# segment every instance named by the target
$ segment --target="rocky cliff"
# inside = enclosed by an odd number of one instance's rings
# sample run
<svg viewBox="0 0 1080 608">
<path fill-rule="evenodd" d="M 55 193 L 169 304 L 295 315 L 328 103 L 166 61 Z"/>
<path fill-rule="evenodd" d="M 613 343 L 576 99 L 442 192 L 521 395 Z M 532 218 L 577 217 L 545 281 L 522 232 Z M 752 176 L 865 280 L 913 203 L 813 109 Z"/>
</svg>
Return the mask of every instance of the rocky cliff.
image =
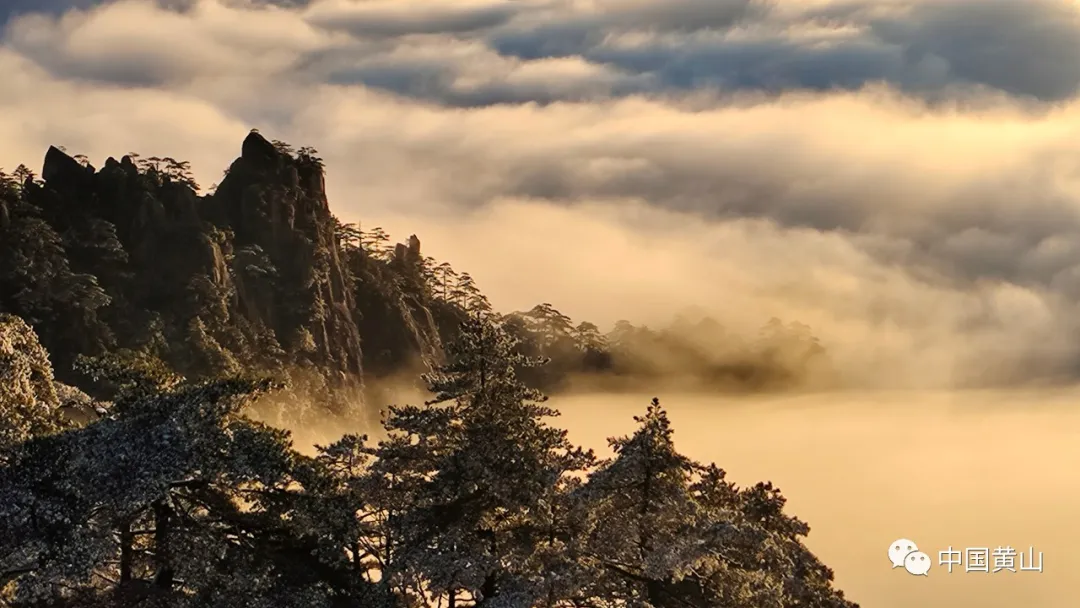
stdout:
<svg viewBox="0 0 1080 608">
<path fill-rule="evenodd" d="M 349 416 L 363 400 L 366 381 L 389 376 L 416 378 L 443 358 L 442 347 L 468 315 L 493 311 L 471 277 L 423 255 L 416 235 L 393 247 L 381 228 L 342 223 L 332 213 L 326 196 L 324 167 L 313 148 L 295 149 L 253 131 L 242 143 L 241 152 L 212 194 L 200 195 L 186 161 L 130 155 L 107 159 L 100 170 L 58 148 L 48 149 L 40 179 L 23 166 L 10 175 L 0 172 L 0 313 L 15 314 L 31 325 L 48 351 L 58 380 L 86 391 L 90 399 L 108 399 L 107 390 L 79 371 L 80 357 L 112 358 L 125 366 L 197 378 L 253 373 L 282 377 L 295 388 L 277 414 L 300 420 L 311 405 Z M 524 381 L 551 393 L 581 376 L 605 390 L 672 381 L 685 388 L 740 391 L 787 389 L 830 378 L 827 357 L 808 327 L 773 323 L 757 339 L 745 344 L 705 324 L 654 331 L 621 322 L 606 336 L 590 323 L 576 324 L 548 303 L 526 312 L 496 315 L 522 343 L 523 352 L 551 360 L 542 370 L 521 370 Z"/>
<path fill-rule="evenodd" d="M 53 358 L 59 380 L 83 386 L 88 382 L 72 367 L 78 356 L 123 356 L 155 360 L 184 375 L 195 376 L 263 370 L 280 370 L 332 401 L 363 387 L 365 366 L 380 374 L 435 361 L 441 356 L 441 337 L 461 314 L 433 301 L 425 287 L 417 237 L 384 258 L 341 244 L 340 223 L 329 210 L 322 162 L 308 148 L 296 152 L 253 131 L 243 142 L 240 153 L 213 194 L 200 196 L 185 163 L 168 158 L 110 157 L 100 170 L 56 148 L 49 148 L 39 180 L 23 167 L 6 179 L 0 201 L 0 310 L 21 316 L 33 325 Z"/>
</svg>

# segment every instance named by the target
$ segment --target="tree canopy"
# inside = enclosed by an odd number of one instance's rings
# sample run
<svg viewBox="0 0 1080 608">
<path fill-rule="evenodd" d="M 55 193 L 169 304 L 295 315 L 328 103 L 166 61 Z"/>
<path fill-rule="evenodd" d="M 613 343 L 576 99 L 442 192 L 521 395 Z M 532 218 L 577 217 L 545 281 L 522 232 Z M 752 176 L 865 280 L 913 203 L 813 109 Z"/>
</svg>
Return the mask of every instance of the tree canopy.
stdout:
<svg viewBox="0 0 1080 608">
<path fill-rule="evenodd" d="M 245 414 L 264 393 L 281 388 L 272 381 L 240 378 L 194 382 L 108 359 L 83 362 L 88 374 L 122 388 L 100 418 L 78 427 L 56 422 L 51 370 L 31 329 L 9 319 L 0 340 L 2 373 L 20 381 L 3 394 L 3 407 L 21 414 L 5 417 L 0 462 L 0 534 L 7 540 L 0 552 L 1 596 L 13 606 L 211 605 L 280 606 L 592 606 L 789 608 L 854 607 L 831 584 L 832 574 L 800 542 L 808 526 L 783 512 L 784 498 L 768 483 L 740 489 L 725 481 L 723 469 L 694 462 L 676 451 L 667 413 L 654 398 L 631 436 L 611 439 L 612 457 L 600 460 L 547 421 L 558 414 L 540 393 L 518 381 L 515 369 L 540 362 L 521 355 L 503 326 L 488 319 L 466 319 L 444 365 L 425 377 L 433 398 L 426 404 L 390 407 L 384 421 L 386 439 L 373 443 L 363 436 L 347 435 L 307 457 L 294 450 L 288 432 L 251 421 Z"/>
</svg>

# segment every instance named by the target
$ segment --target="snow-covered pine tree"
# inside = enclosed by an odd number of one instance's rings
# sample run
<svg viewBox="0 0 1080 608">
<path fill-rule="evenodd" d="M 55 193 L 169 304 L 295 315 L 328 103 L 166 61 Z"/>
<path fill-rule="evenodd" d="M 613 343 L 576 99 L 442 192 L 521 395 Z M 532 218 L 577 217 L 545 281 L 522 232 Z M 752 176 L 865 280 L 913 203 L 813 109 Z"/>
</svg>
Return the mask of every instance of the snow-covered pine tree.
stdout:
<svg viewBox="0 0 1080 608">
<path fill-rule="evenodd" d="M 572 446 L 563 431 L 543 422 L 558 413 L 543 404 L 544 396 L 524 386 L 515 376 L 516 367 L 538 363 L 516 354 L 514 341 L 497 325 L 478 317 L 463 323 L 458 341 L 450 345 L 447 365 L 425 377 L 435 398 L 424 407 L 391 408 L 385 425 L 391 437 L 378 448 L 374 472 L 388 482 L 386 488 L 399 508 L 390 527 L 403 548 L 392 574 L 403 583 L 418 582 L 428 594 L 447 597 L 451 607 L 463 600 L 478 606 L 519 606 L 552 605 L 569 591 L 576 557 L 567 545 L 573 541 L 561 519 L 573 474 L 586 470 L 592 462 L 592 454 Z M 409 496 L 407 505 L 390 487 Z"/>
<path fill-rule="evenodd" d="M 57 432 L 68 425 L 59 412 L 60 403 L 53 382 L 53 371 L 46 351 L 40 344 L 34 330 L 20 318 L 12 315 L 0 314 L 0 467 L 14 455 L 10 452 L 24 442 L 34 437 Z"/>
<path fill-rule="evenodd" d="M 232 379 L 132 391 L 105 417 L 82 428 L 35 438 L 22 444 L 14 459 L 0 469 L 0 565 L 0 598 L 14 606 L 90 606 L 167 605 L 171 608 L 210 606 L 330 606 L 343 600 L 348 605 L 385 606 L 373 587 L 354 571 L 324 557 L 317 534 L 296 513 L 304 498 L 297 469 L 303 458 L 292 450 L 287 433 L 245 419 L 243 410 L 269 383 Z"/>
<path fill-rule="evenodd" d="M 587 562 L 595 573 L 585 593 L 604 604 L 645 608 L 714 608 L 720 606 L 747 608 L 854 608 L 831 584 L 832 574 L 798 541 L 808 530 L 802 522 L 783 513 L 784 497 L 769 483 L 761 483 L 741 492 L 726 480 L 724 471 L 714 465 L 703 466 L 676 452 L 669 418 L 655 398 L 644 416 L 635 418 L 640 426 L 633 435 L 609 440 L 616 457 L 602 463 L 576 495 L 577 513 L 588 538 Z"/>
<path fill-rule="evenodd" d="M 589 587 L 589 593 L 610 603 L 631 606 L 667 606 L 690 600 L 689 594 L 680 589 L 682 569 L 701 554 L 701 544 L 698 534 L 698 508 L 689 490 L 696 465 L 675 450 L 668 416 L 655 398 L 644 416 L 634 417 L 640 426 L 632 436 L 608 439 L 616 457 L 603 462 L 578 493 L 579 508 L 584 509 L 587 523 L 583 526 L 589 539 L 589 560 L 594 569 L 593 583 Z"/>
</svg>

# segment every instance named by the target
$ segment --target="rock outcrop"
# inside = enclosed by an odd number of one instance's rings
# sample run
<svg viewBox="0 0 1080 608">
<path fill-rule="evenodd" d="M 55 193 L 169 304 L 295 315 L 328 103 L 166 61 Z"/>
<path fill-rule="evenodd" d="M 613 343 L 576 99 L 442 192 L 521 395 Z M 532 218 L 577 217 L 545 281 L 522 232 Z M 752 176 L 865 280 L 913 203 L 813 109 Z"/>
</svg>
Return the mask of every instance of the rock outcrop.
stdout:
<svg viewBox="0 0 1080 608">
<path fill-rule="evenodd" d="M 294 385 L 268 417 L 303 424 L 310 408 L 353 415 L 373 377 L 415 378 L 445 359 L 443 348 L 468 316 L 490 314 L 490 305 L 470 276 L 424 256 L 416 234 L 388 250 L 383 230 L 338 222 L 330 210 L 322 162 L 309 147 L 297 150 L 252 131 L 241 144 L 241 152 L 213 193 L 201 196 L 186 163 L 169 158 L 127 156 L 105 159 L 101 171 L 53 146 L 46 154 L 41 181 L 22 165 L 11 176 L 0 172 L 0 313 L 12 314 L 28 322 L 49 354 L 56 380 L 87 392 L 65 410 L 84 412 L 109 396 L 109 388 L 77 372 L 75 364 L 81 354 L 116 368 L 135 364 L 156 374 L 206 378 L 237 374 L 274 375 Z M 605 337 L 590 323 L 579 324 L 544 303 L 529 312 L 498 316 L 528 356 L 551 360 L 544 368 L 519 370 L 520 377 L 531 386 L 551 393 L 587 376 L 604 391 L 670 381 L 711 390 L 780 390 L 834 383 L 827 355 L 807 327 L 770 325 L 757 339 L 743 342 L 709 329 L 708 323 L 654 331 L 622 322 Z"/>
<path fill-rule="evenodd" d="M 10 180 L 0 197 L 0 309 L 21 316 L 34 326 L 52 357 L 58 380 L 84 388 L 86 383 L 72 368 L 77 355 L 103 356 L 118 351 L 140 352 L 189 377 L 262 370 L 292 371 L 320 390 L 363 387 L 366 364 L 379 374 L 395 373 L 400 367 L 433 362 L 441 356 L 440 336 L 458 319 L 436 309 L 421 278 L 420 240 L 413 235 L 397 257 L 383 263 L 341 246 L 327 198 L 323 165 L 308 149 L 295 152 L 252 131 L 242 144 L 240 153 L 213 194 L 199 195 L 185 164 L 168 158 L 108 157 L 100 171 L 54 147 L 47 151 L 41 180 L 19 185 Z M 20 270 L 19 264 L 35 266 L 33 274 Z"/>
<path fill-rule="evenodd" d="M 255 131 L 243 143 L 241 157 L 234 162 L 214 194 L 207 201 L 220 225 L 233 233 L 233 247 L 264 251 L 278 278 L 278 289 L 271 290 L 271 300 L 266 300 L 245 271 L 238 273 L 238 294 L 240 307 L 255 317 L 248 320 L 268 326 L 285 339 L 284 346 L 295 351 L 303 351 L 310 362 L 320 367 L 358 377 L 362 375 L 362 358 L 359 333 L 353 316 L 354 304 L 347 273 L 335 240 L 335 223 L 325 193 L 323 169 L 319 164 L 281 152 Z M 314 339 L 315 352 L 307 352 L 305 341 L 309 335 Z"/>
</svg>

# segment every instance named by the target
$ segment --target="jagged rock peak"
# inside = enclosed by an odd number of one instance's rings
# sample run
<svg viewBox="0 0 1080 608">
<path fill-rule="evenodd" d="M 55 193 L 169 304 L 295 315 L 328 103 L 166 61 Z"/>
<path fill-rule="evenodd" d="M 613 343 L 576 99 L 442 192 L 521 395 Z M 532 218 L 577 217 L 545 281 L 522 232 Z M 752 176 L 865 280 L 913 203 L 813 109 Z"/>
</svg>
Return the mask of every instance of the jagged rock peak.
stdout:
<svg viewBox="0 0 1080 608">
<path fill-rule="evenodd" d="M 87 174 L 87 169 L 76 160 L 55 146 L 50 146 L 45 156 L 41 177 L 44 181 L 52 181 L 58 178 L 62 179 L 72 177 L 77 179 Z"/>
<path fill-rule="evenodd" d="M 275 164 L 281 156 L 272 143 L 262 136 L 257 130 L 253 129 L 244 140 L 242 146 L 241 157 L 248 161 L 258 164 Z"/>
<path fill-rule="evenodd" d="M 397 243 L 394 249 L 394 258 L 403 263 L 416 263 L 420 261 L 420 239 L 415 235 L 411 235 L 406 243 Z"/>
</svg>

